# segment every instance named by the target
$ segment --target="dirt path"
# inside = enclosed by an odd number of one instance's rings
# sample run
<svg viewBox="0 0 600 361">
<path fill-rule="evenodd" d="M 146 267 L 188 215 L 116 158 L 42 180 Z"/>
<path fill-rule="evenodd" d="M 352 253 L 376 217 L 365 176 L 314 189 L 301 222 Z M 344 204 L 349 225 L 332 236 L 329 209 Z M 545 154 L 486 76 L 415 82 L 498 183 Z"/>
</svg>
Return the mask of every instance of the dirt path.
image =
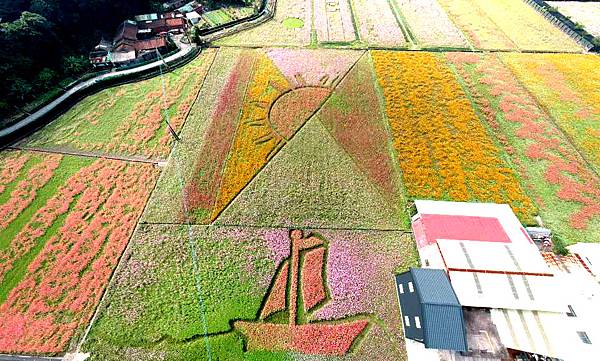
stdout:
<svg viewBox="0 0 600 361">
<path fill-rule="evenodd" d="M 125 161 L 132 162 L 136 162 L 159 165 L 165 164 L 167 160 L 157 159 L 148 159 L 142 156 L 125 156 L 106 154 L 94 152 L 78 151 L 67 150 L 58 148 L 44 148 L 36 147 L 20 146 L 18 145 L 7 148 L 10 149 L 15 150 L 32 151 L 36 152 L 58 154 L 78 156 L 96 158 L 101 158 Z"/>
</svg>

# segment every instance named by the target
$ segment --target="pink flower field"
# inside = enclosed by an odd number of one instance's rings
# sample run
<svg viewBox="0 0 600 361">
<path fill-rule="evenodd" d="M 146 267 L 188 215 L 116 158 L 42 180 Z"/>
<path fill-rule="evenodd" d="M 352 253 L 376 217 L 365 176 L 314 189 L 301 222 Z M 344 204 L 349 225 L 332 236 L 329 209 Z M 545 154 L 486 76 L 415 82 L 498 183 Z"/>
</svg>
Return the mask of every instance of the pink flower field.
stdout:
<svg viewBox="0 0 600 361">
<path fill-rule="evenodd" d="M 21 230 L 2 253 L 1 276 L 5 275 L 14 263 L 29 252 L 51 227 L 60 227 L 55 235 L 49 238 L 39 253 L 27 267 L 27 273 L 9 293 L 6 299 L 0 306 L 0 351 L 5 352 L 32 353 L 57 353 L 65 351 L 71 339 L 88 321 L 137 221 L 156 176 L 155 170 L 150 166 L 140 166 L 117 161 L 97 160 L 71 176 Z M 61 157 L 49 156 L 40 164 L 47 168 L 32 167 L 30 173 L 37 177 L 38 171 L 42 177 L 57 167 Z M 34 176 L 33 185 L 37 182 Z"/>
</svg>

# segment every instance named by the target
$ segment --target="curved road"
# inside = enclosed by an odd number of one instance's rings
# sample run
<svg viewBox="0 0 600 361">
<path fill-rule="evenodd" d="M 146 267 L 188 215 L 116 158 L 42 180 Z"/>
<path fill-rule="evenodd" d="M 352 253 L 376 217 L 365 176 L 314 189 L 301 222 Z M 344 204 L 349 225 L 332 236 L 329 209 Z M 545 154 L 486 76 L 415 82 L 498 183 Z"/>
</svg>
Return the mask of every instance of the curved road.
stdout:
<svg viewBox="0 0 600 361">
<path fill-rule="evenodd" d="M 20 130 L 37 121 L 57 106 L 70 97 L 78 92 L 104 80 L 104 79 L 143 72 L 153 68 L 158 68 L 163 61 L 159 60 L 151 63 L 125 70 L 110 72 L 93 78 L 78 84 L 66 92 L 56 99 L 22 120 L 10 126 L 0 130 L 0 140 L 15 132 Z M 168 64 L 168 63 L 188 55 L 195 47 L 189 44 L 178 42 L 180 50 L 176 53 L 164 58 L 164 62 Z"/>
</svg>

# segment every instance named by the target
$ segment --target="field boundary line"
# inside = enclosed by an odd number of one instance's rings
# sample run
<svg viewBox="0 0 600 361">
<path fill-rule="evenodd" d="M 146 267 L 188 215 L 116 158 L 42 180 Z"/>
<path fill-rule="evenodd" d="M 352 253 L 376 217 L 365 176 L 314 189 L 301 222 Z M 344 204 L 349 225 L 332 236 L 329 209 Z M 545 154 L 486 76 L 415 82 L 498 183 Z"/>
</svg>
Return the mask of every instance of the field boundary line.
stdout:
<svg viewBox="0 0 600 361">
<path fill-rule="evenodd" d="M 308 230 L 355 231 L 389 232 L 401 232 L 405 234 L 411 234 L 413 233 L 411 229 L 393 228 L 380 228 L 382 229 L 365 227 L 338 227 L 316 226 L 290 225 L 270 225 L 248 224 L 222 223 L 213 223 L 209 224 L 191 224 L 192 227 L 205 228 L 205 229 L 222 227 L 223 228 L 237 228 L 260 229 L 282 229 L 299 228 L 304 230 Z M 159 222 L 143 222 L 139 224 L 150 226 L 176 226 L 180 227 L 185 225 L 185 223 Z"/>
<path fill-rule="evenodd" d="M 398 6 L 395 0 L 386 0 L 397 23 L 405 38 L 409 44 L 411 48 L 418 48 L 419 46 L 417 40 L 409 26 L 404 16 Z"/>
<path fill-rule="evenodd" d="M 72 151 L 53 148 L 32 147 L 15 145 L 6 148 L 10 150 L 17 150 L 51 154 L 57 154 L 75 156 L 91 158 L 115 160 L 140 163 L 151 164 L 157 165 L 166 161 L 163 159 L 148 159 L 141 156 L 123 156 L 83 151 Z"/>
<path fill-rule="evenodd" d="M 202 83 L 195 96 L 194 100 L 191 104 L 186 114 L 183 122 L 180 128 L 177 132 L 177 135 L 180 136 L 187 122 L 189 117 L 199 98 L 200 94 L 204 87 L 209 74 L 211 71 L 216 59 L 220 52 L 220 48 L 210 48 L 215 50 L 215 52 L 210 63 L 206 72 L 202 80 Z M 167 159 L 170 158 L 170 154 L 175 146 L 173 146 L 171 150 Z M 174 74 L 179 68 L 172 71 Z"/>
<path fill-rule="evenodd" d="M 394 145 L 395 138 L 387 111 L 387 105 L 383 87 L 381 86 L 377 72 L 375 68 L 374 60 L 371 52 L 369 52 L 368 57 L 370 67 L 370 71 L 375 90 L 377 94 L 379 106 L 383 117 L 382 119 L 388 140 L 387 148 L 392 162 L 392 166 L 397 173 L 398 176 L 397 185 L 400 198 L 407 204 L 411 202 L 408 191 L 404 182 L 404 174 L 399 161 L 400 158 Z M 402 211 L 408 219 L 410 229 L 410 223 L 411 217 L 407 207 L 401 207 Z"/>
</svg>

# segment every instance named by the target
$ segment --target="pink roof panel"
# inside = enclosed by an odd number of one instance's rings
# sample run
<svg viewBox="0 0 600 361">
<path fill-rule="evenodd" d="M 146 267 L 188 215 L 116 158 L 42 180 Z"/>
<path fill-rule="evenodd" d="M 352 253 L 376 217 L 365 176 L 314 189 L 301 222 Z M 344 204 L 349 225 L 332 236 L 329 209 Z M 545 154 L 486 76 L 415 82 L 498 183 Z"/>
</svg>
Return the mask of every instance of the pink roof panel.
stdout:
<svg viewBox="0 0 600 361">
<path fill-rule="evenodd" d="M 419 248 L 433 244 L 439 239 L 496 242 L 510 243 L 511 240 L 497 218 L 491 217 L 484 217 L 453 215 L 423 214 L 421 217 L 413 222 L 413 231 Z"/>
</svg>

